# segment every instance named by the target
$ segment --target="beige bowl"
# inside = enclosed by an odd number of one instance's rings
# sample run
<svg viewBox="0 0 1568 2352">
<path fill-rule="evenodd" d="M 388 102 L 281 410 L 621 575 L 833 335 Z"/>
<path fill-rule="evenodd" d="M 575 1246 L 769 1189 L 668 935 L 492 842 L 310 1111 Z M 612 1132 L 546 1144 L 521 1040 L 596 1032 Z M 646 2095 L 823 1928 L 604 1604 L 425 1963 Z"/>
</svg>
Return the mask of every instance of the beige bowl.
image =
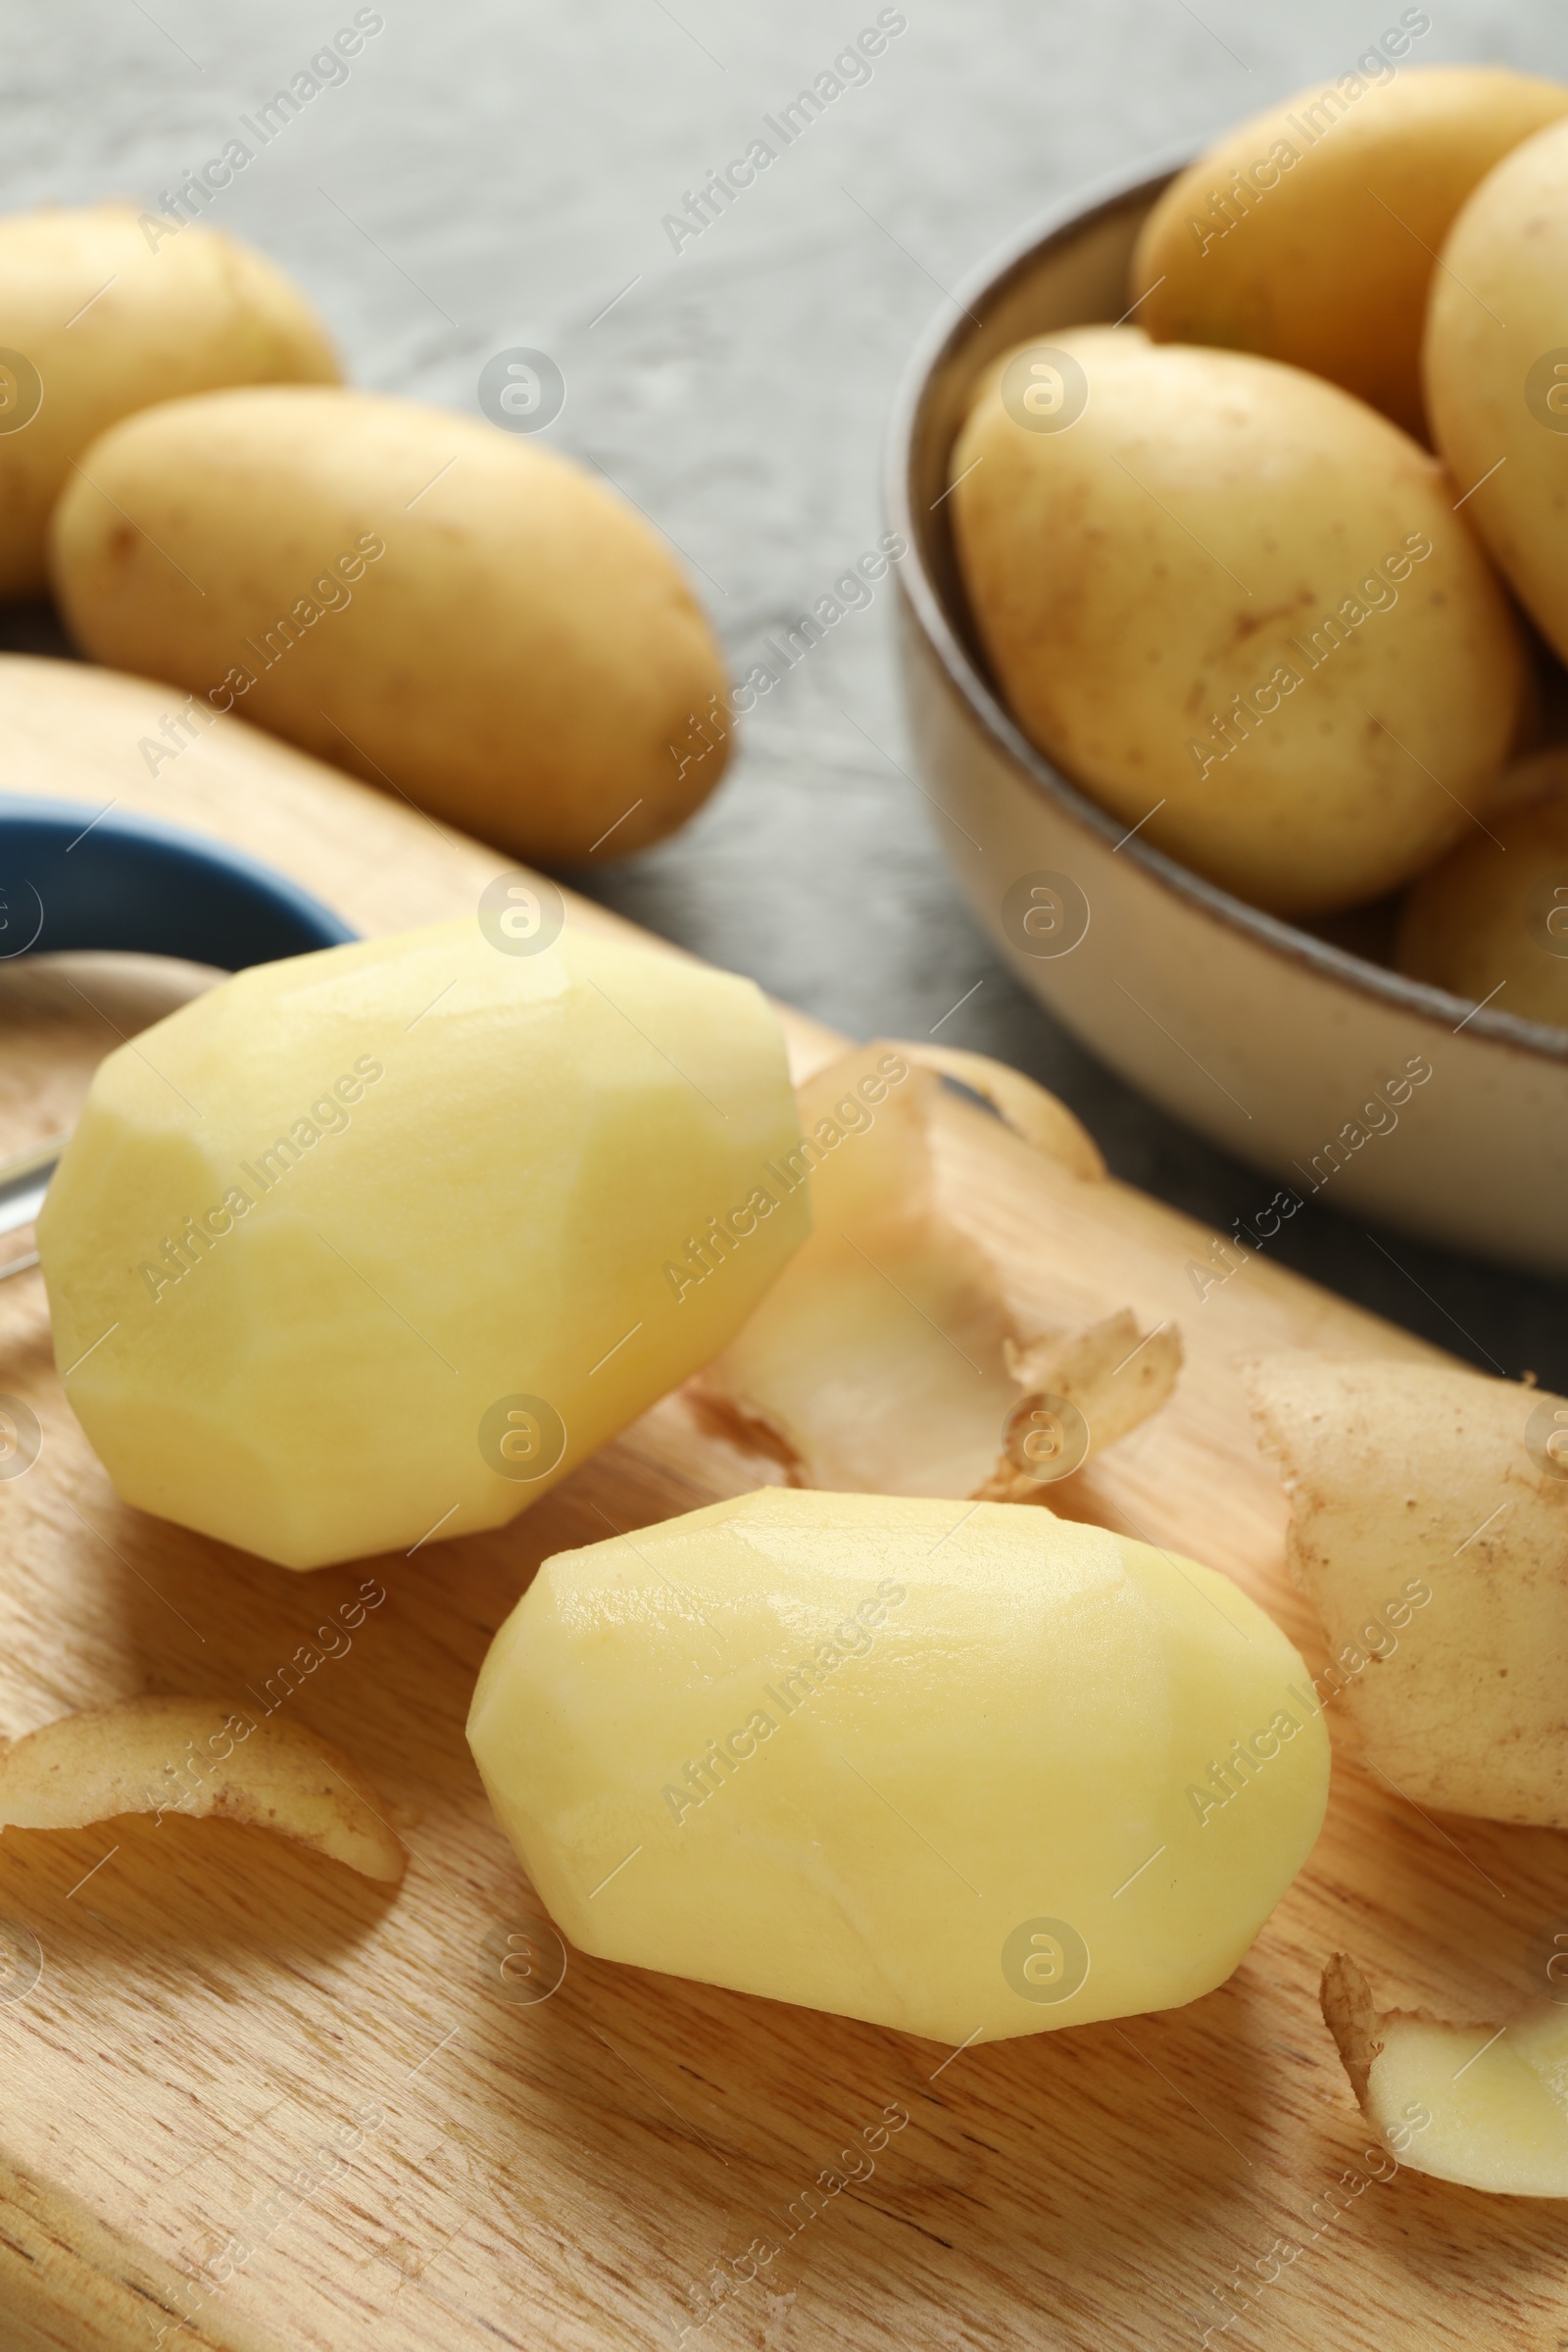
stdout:
<svg viewBox="0 0 1568 2352">
<path fill-rule="evenodd" d="M 993 688 L 967 617 L 948 526 L 948 460 L 976 377 L 999 353 L 1030 335 L 1123 316 L 1128 261 L 1139 224 L 1170 174 L 1162 172 L 1052 216 L 964 291 L 916 356 L 894 413 L 889 498 L 892 523 L 910 543 L 900 568 L 902 662 L 919 782 L 941 812 L 936 827 L 967 895 L 1014 973 L 1089 1048 L 1159 1103 L 1305 1200 L 1402 1225 L 1432 1239 L 1540 1270 L 1568 1271 L 1568 1034 L 1416 983 L 1241 902 L 1132 836 L 1027 742 Z"/>
</svg>

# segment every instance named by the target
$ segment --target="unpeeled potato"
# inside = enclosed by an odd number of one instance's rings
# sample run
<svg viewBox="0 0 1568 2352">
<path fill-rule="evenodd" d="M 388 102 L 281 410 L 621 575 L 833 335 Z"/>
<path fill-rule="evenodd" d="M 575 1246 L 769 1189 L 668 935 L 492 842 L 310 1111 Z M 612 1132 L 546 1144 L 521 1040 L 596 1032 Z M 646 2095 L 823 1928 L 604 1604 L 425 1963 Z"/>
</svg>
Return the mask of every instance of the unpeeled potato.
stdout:
<svg viewBox="0 0 1568 2352">
<path fill-rule="evenodd" d="M 727 703 L 718 648 L 678 564 L 640 514 L 571 462 L 486 423 L 379 395 L 300 389 L 227 393 L 171 404 L 128 420 L 97 442 L 56 516 L 50 562 L 64 614 L 80 645 L 105 664 L 177 682 L 219 710 L 233 710 L 514 853 L 546 864 L 635 851 L 679 824 L 715 784 L 728 752 Z"/>
<path fill-rule="evenodd" d="M 208 226 L 141 215 L 131 204 L 112 203 L 79 208 L 47 208 L 0 219 L 0 597 L 35 596 L 46 587 L 46 535 L 50 513 L 90 444 L 117 420 L 156 403 L 223 386 L 294 381 L 335 383 L 339 368 L 327 335 L 296 287 L 264 256 Z"/>
<path fill-rule="evenodd" d="M 1286 361 L 1328 378 L 1390 415 L 1411 434 L 1424 433 L 1419 352 L 1436 256 L 1461 204 L 1505 153 L 1568 111 L 1568 87 L 1498 68 L 1396 66 L 1431 20 L 1408 9 L 1401 22 L 1334 81 L 1311 88 L 1235 127 L 1171 183 L 1150 213 L 1134 253 L 1131 287 L 1140 321 L 1157 341 L 1218 345 Z"/>
<path fill-rule="evenodd" d="M 1396 426 L 1339 389 L 1298 369 L 1246 355 L 1152 344 L 1134 328 L 1073 328 L 1004 357 L 983 379 L 951 460 L 953 524 L 969 606 L 1002 690 L 1029 738 L 1130 828 L 1238 895 L 1281 914 L 1316 914 L 1370 900 L 1405 881 L 1448 848 L 1494 794 L 1524 708 L 1526 668 L 1519 629 L 1436 461 Z"/>
<path fill-rule="evenodd" d="M 1398 970 L 1463 997 L 1532 1020 L 1568 1026 L 1568 755 L 1560 750 L 1542 755 L 1515 773 L 1550 787 L 1490 816 L 1486 832 L 1475 830 L 1409 889 L 1397 935 L 1395 959 Z"/>
<path fill-rule="evenodd" d="M 1481 183 L 1454 222 L 1433 289 L 1424 353 L 1427 399 L 1437 441 L 1466 500 L 1465 511 L 1558 657 L 1568 660 L 1568 123 L 1556 123 L 1516 149 Z"/>
</svg>

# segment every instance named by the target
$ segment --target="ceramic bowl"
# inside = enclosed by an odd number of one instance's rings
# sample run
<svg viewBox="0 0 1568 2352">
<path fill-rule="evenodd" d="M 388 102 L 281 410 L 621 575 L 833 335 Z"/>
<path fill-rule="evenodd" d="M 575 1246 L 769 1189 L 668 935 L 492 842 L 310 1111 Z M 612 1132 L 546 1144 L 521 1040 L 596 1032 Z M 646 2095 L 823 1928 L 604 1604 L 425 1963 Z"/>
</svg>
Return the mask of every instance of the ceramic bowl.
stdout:
<svg viewBox="0 0 1568 2352">
<path fill-rule="evenodd" d="M 978 649 L 956 569 L 946 495 L 950 453 L 978 374 L 1009 345 L 1052 330 L 1123 317 L 1130 252 L 1140 223 L 1172 171 L 1111 185 L 1047 218 L 958 294 L 915 357 L 894 412 L 888 493 L 891 524 L 909 541 L 900 571 L 901 657 L 917 781 L 935 807 L 933 822 L 969 900 L 1018 979 L 1086 1046 L 1157 1102 L 1259 1170 L 1258 1222 L 1280 1214 L 1277 1189 L 1511 1263 L 1568 1271 L 1568 1034 L 1403 978 L 1344 945 L 1254 909 L 1128 832 L 1027 742 L 1002 703 Z"/>
</svg>

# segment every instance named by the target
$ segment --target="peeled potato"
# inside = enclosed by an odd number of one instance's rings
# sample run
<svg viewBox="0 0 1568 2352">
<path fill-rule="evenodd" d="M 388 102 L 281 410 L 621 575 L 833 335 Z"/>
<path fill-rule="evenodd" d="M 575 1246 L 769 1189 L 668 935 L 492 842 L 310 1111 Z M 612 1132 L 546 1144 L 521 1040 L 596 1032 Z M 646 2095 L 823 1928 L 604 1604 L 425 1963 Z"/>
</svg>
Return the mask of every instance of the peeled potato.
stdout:
<svg viewBox="0 0 1568 2352">
<path fill-rule="evenodd" d="M 1280 914 L 1317 914 L 1376 898 L 1421 870 L 1464 833 L 1495 790 L 1524 708 L 1526 667 L 1519 630 L 1436 462 L 1396 427 L 1334 387 L 1295 368 L 1238 354 L 1152 345 L 1134 329 L 1076 328 L 1006 356 L 984 378 L 952 457 L 954 529 L 969 606 L 1004 695 L 1030 739 L 1127 825 L 1212 880 Z"/>
<path fill-rule="evenodd" d="M 112 203 L 80 208 L 47 208 L 0 219 L 0 598 L 38 595 L 47 586 L 46 536 L 51 511 L 88 446 L 115 422 L 153 404 L 224 386 L 287 382 L 335 383 L 339 369 L 327 335 L 298 290 L 267 257 L 199 223 L 178 224 L 139 213 L 131 204 Z"/>
<path fill-rule="evenodd" d="M 1559 781 L 1556 791 L 1489 816 L 1487 833 L 1477 832 L 1410 887 L 1398 932 L 1395 959 L 1398 970 L 1458 995 L 1536 1021 L 1568 1026 L 1568 793 Z M 1557 781 L 1568 765 L 1561 753 L 1544 755 L 1535 764 Z"/>
<path fill-rule="evenodd" d="M 169 405 L 126 421 L 96 443 L 55 516 L 52 578 L 70 628 L 94 661 L 176 683 L 530 860 L 548 864 L 636 850 L 679 825 L 717 781 L 729 752 L 728 702 L 718 649 L 678 564 L 637 512 L 571 462 L 486 423 L 379 395 L 296 388 L 221 394 Z"/>
<path fill-rule="evenodd" d="M 1455 221 L 1433 286 L 1424 356 L 1427 398 L 1436 439 L 1467 500 L 1465 512 L 1558 656 L 1568 660 L 1568 123 L 1557 123 L 1518 147 L 1480 185 Z"/>
<path fill-rule="evenodd" d="M 1436 255 L 1464 200 L 1508 150 L 1568 112 L 1568 87 L 1495 67 L 1395 68 L 1411 47 L 1411 32 L 1394 29 L 1336 80 L 1304 91 L 1231 130 L 1165 189 L 1142 229 L 1133 260 L 1131 287 L 1141 324 L 1158 341 L 1218 345 L 1284 361 L 1328 377 L 1422 436 L 1421 341 Z"/>
<path fill-rule="evenodd" d="M 1311 1850 L 1325 1810 L 1329 1749 L 1321 1722 L 1290 1686 L 1304 1679 L 1300 1658 L 1271 1621 L 1223 1575 L 1037 1508 L 772 1489 L 549 1560 L 495 1639 L 475 1690 L 467 1736 L 499 1820 L 563 1933 L 593 1954 L 952 2041 L 1004 2037 L 1186 2003 L 1228 1978 Z M 1232 1793 L 1215 1792 L 1223 1757 Z"/>
<path fill-rule="evenodd" d="M 101 1064 L 37 1223 L 37 1237 L 66 1394 L 124 1500 L 297 1569 L 465 1534 L 511 1519 L 729 1340 L 809 1226 L 808 1194 L 770 1188 L 762 1164 L 795 1149 L 799 1133 L 780 1029 L 753 985 L 683 959 L 565 934 L 536 953 L 514 953 L 472 918 L 246 970 L 159 1023 Z M 700 1251 L 709 1271 L 677 1289 L 670 1261 Z"/>
</svg>

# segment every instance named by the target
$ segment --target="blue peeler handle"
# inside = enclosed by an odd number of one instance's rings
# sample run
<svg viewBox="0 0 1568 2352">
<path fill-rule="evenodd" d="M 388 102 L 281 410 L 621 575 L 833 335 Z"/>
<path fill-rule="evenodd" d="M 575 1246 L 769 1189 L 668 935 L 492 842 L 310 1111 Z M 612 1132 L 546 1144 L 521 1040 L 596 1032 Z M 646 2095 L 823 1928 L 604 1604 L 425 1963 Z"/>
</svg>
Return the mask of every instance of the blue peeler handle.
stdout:
<svg viewBox="0 0 1568 2352">
<path fill-rule="evenodd" d="M 330 909 L 285 877 L 234 849 L 160 820 L 109 807 L 104 810 L 46 799 L 0 796 L 0 962 L 23 955 L 86 950 L 146 953 L 195 961 L 229 971 L 351 942 L 359 935 Z M 63 1135 L 0 1167 L 0 1235 L 32 1222 L 66 1139 Z M 21 1269 L 30 1258 L 0 1267 L 0 1275 Z"/>
<path fill-rule="evenodd" d="M 150 953 L 201 962 L 228 971 L 352 941 L 359 935 L 321 903 L 275 871 L 225 845 L 144 815 L 37 799 L 0 796 L 0 960 L 29 953 L 92 950 Z"/>
</svg>

